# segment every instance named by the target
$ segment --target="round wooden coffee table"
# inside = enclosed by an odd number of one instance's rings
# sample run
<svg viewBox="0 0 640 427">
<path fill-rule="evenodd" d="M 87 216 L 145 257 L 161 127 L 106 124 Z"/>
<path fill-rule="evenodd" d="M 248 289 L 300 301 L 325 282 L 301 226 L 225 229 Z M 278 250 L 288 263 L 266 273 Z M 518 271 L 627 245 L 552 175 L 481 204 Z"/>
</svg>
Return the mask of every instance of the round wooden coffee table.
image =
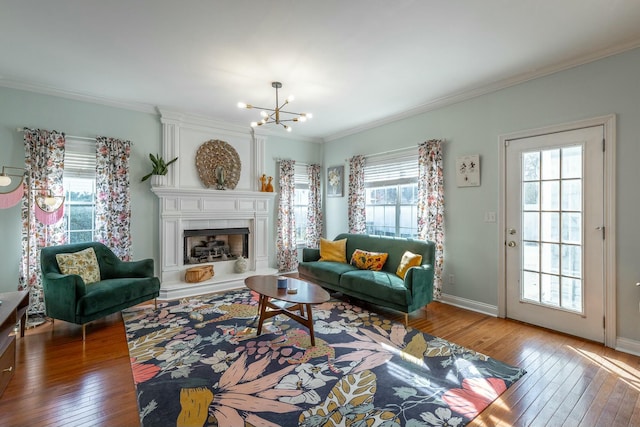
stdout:
<svg viewBox="0 0 640 427">
<path fill-rule="evenodd" d="M 297 293 L 288 293 L 287 289 L 277 288 L 277 276 L 263 275 L 249 277 L 245 279 L 245 286 L 259 294 L 259 320 L 257 330 L 257 335 L 261 334 L 263 321 L 279 314 L 283 314 L 295 320 L 308 328 L 311 340 L 311 345 L 315 347 L 315 340 L 313 326 L 312 305 L 326 302 L 330 298 L 328 292 L 318 285 L 297 279 L 288 277 L 288 283 L 297 289 Z M 296 309 L 300 314 L 296 314 Z"/>
</svg>

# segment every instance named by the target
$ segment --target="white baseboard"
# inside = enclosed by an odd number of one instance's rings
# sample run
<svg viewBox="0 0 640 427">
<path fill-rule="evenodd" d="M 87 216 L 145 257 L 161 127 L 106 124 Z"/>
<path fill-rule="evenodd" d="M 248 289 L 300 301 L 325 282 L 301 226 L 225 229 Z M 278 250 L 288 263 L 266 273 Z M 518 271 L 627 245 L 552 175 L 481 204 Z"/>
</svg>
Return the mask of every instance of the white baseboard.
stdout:
<svg viewBox="0 0 640 427">
<path fill-rule="evenodd" d="M 437 301 L 447 304 L 494 317 L 497 317 L 498 313 L 498 307 L 484 303 L 455 296 L 447 294 L 442 294 L 440 299 Z"/>
<path fill-rule="evenodd" d="M 638 356 L 640 356 L 640 341 L 632 340 L 631 339 L 618 337 L 616 340 L 616 345 L 615 350 L 627 353 Z"/>
<path fill-rule="evenodd" d="M 495 317 L 497 317 L 498 313 L 497 305 L 495 306 L 447 294 L 442 294 L 441 298 L 437 301 L 447 304 L 472 311 Z M 616 341 L 615 350 L 633 355 L 640 356 L 640 341 L 638 341 L 626 338 L 618 337 Z"/>
</svg>

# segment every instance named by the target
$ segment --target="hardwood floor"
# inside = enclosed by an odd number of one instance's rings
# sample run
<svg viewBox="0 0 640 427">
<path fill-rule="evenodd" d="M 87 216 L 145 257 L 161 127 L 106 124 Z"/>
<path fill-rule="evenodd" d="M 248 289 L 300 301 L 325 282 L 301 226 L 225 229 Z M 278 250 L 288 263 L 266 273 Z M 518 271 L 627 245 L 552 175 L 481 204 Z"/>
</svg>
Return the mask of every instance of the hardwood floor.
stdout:
<svg viewBox="0 0 640 427">
<path fill-rule="evenodd" d="M 640 426 L 640 358 L 606 348 L 599 344 L 512 321 L 494 318 L 435 302 L 430 304 L 427 311 L 420 311 L 410 316 L 410 325 L 429 333 L 526 369 L 527 373 L 469 425 L 479 426 Z M 15 375 L 0 400 L 0 426 L 139 426 L 138 411 L 123 323 L 119 313 L 88 325 L 86 342 L 82 342 L 81 327 L 56 320 L 54 329 L 50 323 L 28 330 L 26 336 L 17 340 L 18 363 Z M 375 307 L 368 308 L 402 322 L 403 316 Z M 167 420 L 167 425 L 176 425 L 172 420 Z"/>
</svg>

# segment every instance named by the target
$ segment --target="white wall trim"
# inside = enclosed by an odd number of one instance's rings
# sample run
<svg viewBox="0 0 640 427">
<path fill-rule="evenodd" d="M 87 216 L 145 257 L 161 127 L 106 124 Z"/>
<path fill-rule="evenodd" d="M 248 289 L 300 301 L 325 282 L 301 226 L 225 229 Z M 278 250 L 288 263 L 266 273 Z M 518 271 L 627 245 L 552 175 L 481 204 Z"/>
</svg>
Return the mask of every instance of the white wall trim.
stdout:
<svg viewBox="0 0 640 427">
<path fill-rule="evenodd" d="M 612 114 L 583 120 L 541 128 L 516 132 L 500 136 L 499 140 L 500 166 L 498 240 L 498 317 L 506 317 L 506 258 L 504 242 L 506 242 L 505 218 L 506 214 L 506 141 L 523 138 L 596 126 L 603 126 L 604 135 L 606 143 L 604 173 L 604 190 L 605 194 L 604 223 L 606 234 L 604 253 L 604 266 L 605 294 L 604 313 L 606 318 L 604 343 L 606 347 L 617 348 L 617 327 L 616 234 L 616 175 L 615 171 L 616 159 L 616 116 Z"/>
<path fill-rule="evenodd" d="M 442 303 L 494 317 L 498 317 L 498 307 L 491 305 L 447 294 L 442 294 L 441 298 L 437 300 Z M 640 341 L 633 340 L 626 338 L 618 337 L 615 341 L 615 345 L 611 347 L 618 351 L 638 356 L 640 356 Z"/>
<path fill-rule="evenodd" d="M 151 114 L 157 114 L 155 106 L 140 102 L 125 101 L 113 99 L 67 90 L 62 90 L 57 88 L 30 83 L 21 82 L 4 79 L 0 79 L 0 86 L 12 89 L 22 90 L 40 94 L 47 95 L 106 106 L 133 111 Z"/>
<path fill-rule="evenodd" d="M 438 301 L 443 303 L 465 309 L 483 314 L 494 317 L 497 317 L 498 313 L 498 307 L 496 306 L 452 295 L 443 293 Z"/>
<path fill-rule="evenodd" d="M 616 341 L 615 350 L 635 355 L 640 357 L 640 341 L 633 340 L 625 338 L 618 337 Z"/>
</svg>

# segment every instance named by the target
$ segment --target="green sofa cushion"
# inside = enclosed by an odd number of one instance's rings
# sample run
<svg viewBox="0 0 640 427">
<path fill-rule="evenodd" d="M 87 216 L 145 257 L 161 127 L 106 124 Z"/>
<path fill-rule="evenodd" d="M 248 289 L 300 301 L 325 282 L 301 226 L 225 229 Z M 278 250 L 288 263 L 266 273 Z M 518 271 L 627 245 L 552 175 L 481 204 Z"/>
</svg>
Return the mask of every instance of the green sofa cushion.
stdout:
<svg viewBox="0 0 640 427">
<path fill-rule="evenodd" d="M 159 282 L 157 278 L 153 277 L 147 278 L 134 278 L 106 279 L 86 286 L 86 294 L 79 299 L 76 308 L 76 315 L 83 317 L 89 317 L 94 314 L 99 313 L 111 308 L 117 308 L 113 311 L 119 311 L 118 307 L 124 306 L 125 308 L 130 306 L 129 302 L 147 296 L 152 296 L 146 299 L 152 299 L 159 289 Z"/>
<path fill-rule="evenodd" d="M 408 291 L 404 285 L 404 281 L 394 274 L 381 271 L 357 270 L 355 271 L 347 272 L 342 275 L 339 283 L 341 288 L 359 293 L 369 294 L 380 300 L 387 301 L 400 305 L 407 305 L 409 300 Z"/>
<path fill-rule="evenodd" d="M 340 276 L 347 272 L 359 270 L 357 268 L 346 263 L 327 261 L 317 261 L 313 262 L 305 263 L 304 268 L 307 270 L 306 273 L 324 282 L 339 284 Z"/>
</svg>

